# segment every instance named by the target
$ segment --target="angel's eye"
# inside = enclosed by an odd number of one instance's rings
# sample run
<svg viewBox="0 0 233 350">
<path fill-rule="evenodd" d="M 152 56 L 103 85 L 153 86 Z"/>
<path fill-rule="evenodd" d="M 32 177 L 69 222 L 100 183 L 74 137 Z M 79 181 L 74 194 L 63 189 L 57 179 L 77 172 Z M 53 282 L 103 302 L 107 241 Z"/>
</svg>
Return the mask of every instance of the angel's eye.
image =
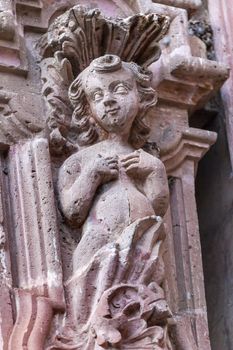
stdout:
<svg viewBox="0 0 233 350">
<path fill-rule="evenodd" d="M 103 97 L 103 93 L 101 91 L 97 91 L 92 94 L 92 99 L 97 102 L 101 100 Z"/>
<path fill-rule="evenodd" d="M 125 85 L 121 84 L 120 84 L 116 86 L 114 90 L 114 93 L 121 94 L 126 94 L 128 93 L 128 89 Z"/>
</svg>

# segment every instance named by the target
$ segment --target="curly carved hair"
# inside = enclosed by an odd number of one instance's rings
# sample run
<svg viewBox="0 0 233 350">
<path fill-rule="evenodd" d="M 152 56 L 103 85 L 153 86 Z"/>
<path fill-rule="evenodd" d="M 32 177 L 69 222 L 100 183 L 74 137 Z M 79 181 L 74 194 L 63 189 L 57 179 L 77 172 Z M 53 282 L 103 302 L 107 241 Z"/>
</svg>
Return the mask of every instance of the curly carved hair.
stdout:
<svg viewBox="0 0 233 350">
<path fill-rule="evenodd" d="M 100 73 L 110 72 L 119 70 L 122 67 L 132 72 L 136 80 L 140 99 L 140 105 L 139 112 L 132 125 L 129 140 L 133 147 L 138 148 L 142 147 L 146 142 L 149 132 L 149 128 L 143 120 L 148 109 L 156 104 L 157 99 L 155 90 L 150 85 L 152 75 L 149 71 L 144 69 L 132 62 L 123 62 L 118 56 L 112 55 L 106 55 L 96 59 L 74 80 L 69 89 L 69 97 L 71 102 L 74 107 L 71 124 L 71 130 L 77 136 L 77 140 L 80 145 L 90 145 L 97 141 L 106 137 L 106 133 L 103 132 L 94 120 L 91 115 L 89 104 L 87 100 L 83 86 L 85 73 L 90 69 Z"/>
</svg>

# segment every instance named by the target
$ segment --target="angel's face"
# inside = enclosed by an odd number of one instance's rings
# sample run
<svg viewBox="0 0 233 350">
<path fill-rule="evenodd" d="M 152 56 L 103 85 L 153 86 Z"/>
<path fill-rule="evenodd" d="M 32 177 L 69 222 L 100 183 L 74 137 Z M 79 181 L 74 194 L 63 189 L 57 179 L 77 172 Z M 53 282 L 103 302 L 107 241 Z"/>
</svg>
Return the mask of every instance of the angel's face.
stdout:
<svg viewBox="0 0 233 350">
<path fill-rule="evenodd" d="M 95 71 L 89 74 L 86 80 L 84 88 L 91 110 L 93 117 L 100 127 L 109 133 L 115 133 L 128 136 L 133 122 L 139 111 L 139 96 L 136 81 L 131 71 L 123 68 L 114 72 L 101 73 L 95 72 Z"/>
</svg>

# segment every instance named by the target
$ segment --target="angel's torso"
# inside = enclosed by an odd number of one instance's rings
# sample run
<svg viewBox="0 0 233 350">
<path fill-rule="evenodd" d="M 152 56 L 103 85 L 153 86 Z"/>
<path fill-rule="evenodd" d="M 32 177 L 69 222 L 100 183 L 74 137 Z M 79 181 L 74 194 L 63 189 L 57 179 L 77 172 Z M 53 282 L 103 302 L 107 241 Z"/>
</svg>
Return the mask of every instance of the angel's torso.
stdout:
<svg viewBox="0 0 233 350">
<path fill-rule="evenodd" d="M 95 157 L 100 155 L 103 157 L 110 157 L 119 156 L 119 174 L 117 179 L 102 185 L 98 188 L 88 215 L 82 227 L 82 238 L 76 250 L 75 255 L 83 254 L 88 257 L 90 250 L 94 253 L 104 245 L 115 240 L 120 237 L 121 232 L 131 223 L 140 218 L 154 214 L 154 210 L 149 200 L 143 192 L 143 179 L 140 179 L 141 186 L 137 186 L 136 181 L 131 177 L 127 175 L 121 164 L 120 159 L 130 153 L 134 151 L 131 147 L 110 147 L 109 144 L 100 143 L 79 152 L 79 158 L 94 162 Z"/>
</svg>

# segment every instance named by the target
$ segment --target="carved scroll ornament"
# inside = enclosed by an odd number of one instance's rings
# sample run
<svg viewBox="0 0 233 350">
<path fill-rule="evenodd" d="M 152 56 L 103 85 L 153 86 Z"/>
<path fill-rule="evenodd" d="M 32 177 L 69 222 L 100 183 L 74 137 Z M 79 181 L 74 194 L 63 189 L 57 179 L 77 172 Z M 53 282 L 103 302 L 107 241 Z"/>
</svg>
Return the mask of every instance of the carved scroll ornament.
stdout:
<svg viewBox="0 0 233 350">
<path fill-rule="evenodd" d="M 168 204 L 168 188 L 165 168 L 162 162 L 142 149 L 147 139 L 149 128 L 145 122 L 146 113 L 156 102 L 156 94 L 151 85 L 151 74 L 146 67 L 159 57 L 157 42 L 166 30 L 168 25 L 168 18 L 155 15 L 139 15 L 123 20 L 113 20 L 105 18 L 96 10 L 88 12 L 78 6 L 56 20 L 48 32 L 42 43 L 45 58 L 42 64 L 48 74 L 43 75 L 44 86 L 43 91 L 48 103 L 48 120 L 52 150 L 58 155 L 66 151 L 71 152 L 59 170 L 57 184 L 60 209 L 68 228 L 73 228 L 78 242 L 73 254 L 71 275 L 65 283 L 66 299 L 66 315 L 60 328 L 49 341 L 48 350 L 73 349 L 80 350 L 105 349 L 172 349 L 168 327 L 168 323 L 171 313 L 166 302 L 163 288 L 164 270 L 162 256 L 162 245 L 165 235 L 163 220 Z"/>
</svg>

